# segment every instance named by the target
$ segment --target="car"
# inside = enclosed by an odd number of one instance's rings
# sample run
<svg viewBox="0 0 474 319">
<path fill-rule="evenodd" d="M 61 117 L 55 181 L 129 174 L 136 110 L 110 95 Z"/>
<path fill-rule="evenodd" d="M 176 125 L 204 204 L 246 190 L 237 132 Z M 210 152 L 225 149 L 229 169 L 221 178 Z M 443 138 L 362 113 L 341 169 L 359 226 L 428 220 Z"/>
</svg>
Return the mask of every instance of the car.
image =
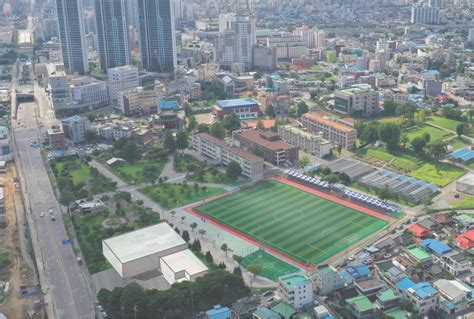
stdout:
<svg viewBox="0 0 474 319">
<path fill-rule="evenodd" d="M 460 195 L 459 194 L 455 194 L 454 196 L 456 199 L 460 198 Z"/>
<path fill-rule="evenodd" d="M 353 255 L 352 255 L 347 259 L 350 261 L 351 261 L 355 260 L 355 256 Z"/>
<path fill-rule="evenodd" d="M 107 313 L 104 311 L 102 312 L 101 313 L 104 318 L 107 317 Z"/>
<path fill-rule="evenodd" d="M 373 259 L 372 258 L 368 258 L 366 259 L 362 262 L 366 265 L 373 263 Z"/>
<path fill-rule="evenodd" d="M 383 258 L 388 259 L 392 257 L 392 255 L 388 253 L 386 254 L 385 255 L 384 253 Z"/>
<path fill-rule="evenodd" d="M 43 212 L 41 212 L 40 215 L 40 217 L 44 217 L 45 213 Z"/>
<path fill-rule="evenodd" d="M 269 291 L 271 290 L 264 292 L 262 295 L 265 297 L 272 296 L 273 295 L 273 291 Z"/>
<path fill-rule="evenodd" d="M 51 218 L 52 221 L 56 221 L 54 220 L 56 219 L 54 215 L 52 215 Z"/>
<path fill-rule="evenodd" d="M 51 207 L 49 210 L 49 214 L 53 214 L 53 209 Z"/>
<path fill-rule="evenodd" d="M 103 306 L 99 304 L 97 307 L 99 311 L 103 311 Z"/>
</svg>

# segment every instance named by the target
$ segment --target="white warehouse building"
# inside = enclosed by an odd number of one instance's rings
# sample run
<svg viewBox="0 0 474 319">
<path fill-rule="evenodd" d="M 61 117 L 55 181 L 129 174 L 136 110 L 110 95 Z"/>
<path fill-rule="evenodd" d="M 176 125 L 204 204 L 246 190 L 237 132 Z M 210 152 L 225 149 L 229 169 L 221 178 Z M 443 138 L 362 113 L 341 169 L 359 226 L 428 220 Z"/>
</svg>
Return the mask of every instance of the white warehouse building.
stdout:
<svg viewBox="0 0 474 319">
<path fill-rule="evenodd" d="M 114 237 L 103 240 L 102 244 L 103 254 L 117 272 L 123 278 L 129 278 L 159 271 L 162 273 L 167 282 L 171 285 L 176 282 L 188 280 L 193 281 L 197 278 L 206 274 L 208 270 L 206 266 L 189 250 L 186 242 L 166 223 L 164 222 Z"/>
<path fill-rule="evenodd" d="M 456 189 L 457 191 L 471 195 L 474 195 L 474 173 L 470 173 L 457 180 L 456 185 Z"/>
</svg>

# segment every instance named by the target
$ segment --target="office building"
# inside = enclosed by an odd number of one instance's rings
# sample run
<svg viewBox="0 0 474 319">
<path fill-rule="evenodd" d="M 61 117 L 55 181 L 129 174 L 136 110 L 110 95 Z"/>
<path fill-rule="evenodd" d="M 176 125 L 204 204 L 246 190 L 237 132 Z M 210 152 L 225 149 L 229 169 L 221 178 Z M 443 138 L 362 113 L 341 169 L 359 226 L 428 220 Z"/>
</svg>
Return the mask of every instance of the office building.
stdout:
<svg viewBox="0 0 474 319">
<path fill-rule="evenodd" d="M 255 46 L 253 49 L 253 67 L 258 69 L 270 71 L 276 69 L 277 63 L 277 47 Z"/>
<path fill-rule="evenodd" d="M 65 73 L 61 71 L 57 71 L 49 75 L 48 80 L 48 87 L 49 97 L 54 109 L 64 106 L 70 103 L 70 99 L 69 86 L 67 82 L 67 78 Z"/>
<path fill-rule="evenodd" d="M 109 97 L 110 101 L 117 101 L 121 92 L 129 91 L 134 89 L 139 86 L 139 76 L 137 67 L 128 65 L 107 69 L 107 81 Z"/>
<path fill-rule="evenodd" d="M 158 103 L 160 99 L 161 95 L 158 91 L 143 90 L 143 88 L 139 87 L 134 90 L 120 93 L 118 101 L 121 110 L 125 115 L 136 114 L 156 114 L 158 107 Z"/>
<path fill-rule="evenodd" d="M 318 267 L 314 275 L 314 282 L 317 289 L 319 293 L 323 295 L 327 295 L 341 288 L 343 288 L 345 283 L 343 278 L 336 268 L 330 265 L 323 265 Z"/>
<path fill-rule="evenodd" d="M 62 120 L 61 123 L 63 128 L 64 136 L 68 139 L 74 144 L 81 143 L 85 142 L 85 137 L 86 133 L 90 128 L 90 121 L 86 118 L 81 117 L 76 115 Z"/>
<path fill-rule="evenodd" d="M 313 289 L 313 284 L 311 280 L 301 274 L 290 274 L 280 277 L 278 280 L 278 286 L 277 291 L 283 302 L 288 304 L 296 309 L 300 309 L 307 305 L 312 304 L 314 300 Z"/>
<path fill-rule="evenodd" d="M 221 118 L 234 112 L 240 119 L 249 119 L 258 117 L 259 112 L 260 108 L 259 107 L 258 101 L 251 98 L 245 98 L 241 99 L 220 100 L 212 107 L 212 112 L 216 117 Z"/>
<path fill-rule="evenodd" d="M 63 150 L 66 148 L 65 137 L 64 133 L 60 125 L 54 125 L 47 131 L 50 147 L 53 150 Z"/>
<path fill-rule="evenodd" d="M 379 93 L 373 89 L 372 89 L 370 85 L 353 85 L 352 87 L 335 91 L 335 111 L 340 113 L 347 114 L 351 116 L 370 116 L 373 112 L 377 112 L 379 109 Z"/>
<path fill-rule="evenodd" d="M 192 146 L 197 153 L 211 160 L 212 163 L 227 165 L 232 161 L 236 161 L 241 167 L 243 176 L 247 177 L 253 180 L 259 180 L 263 178 L 264 168 L 264 160 L 261 158 L 245 150 L 235 147 L 230 146 L 223 141 L 207 133 L 194 134 L 192 140 Z"/>
<path fill-rule="evenodd" d="M 323 138 L 323 133 L 313 134 L 289 125 L 278 126 L 278 132 L 282 140 L 290 144 L 298 147 L 299 149 L 318 157 L 322 158 L 323 157 L 330 154 L 332 147 L 332 143 L 329 141 Z"/>
<path fill-rule="evenodd" d="M 105 72 L 108 69 L 130 64 L 130 49 L 129 42 L 125 0 L 95 0 L 95 7 L 99 56 L 101 69 Z"/>
<path fill-rule="evenodd" d="M 100 81 L 89 77 L 73 78 L 70 87 L 71 104 L 67 108 L 73 108 L 79 111 L 91 111 L 97 108 L 105 106 L 109 102 L 107 85 L 107 81 Z"/>
<path fill-rule="evenodd" d="M 305 113 L 302 118 L 302 123 L 304 127 L 308 129 L 308 132 L 312 133 L 316 133 L 322 132 L 324 138 L 334 143 L 339 144 L 344 148 L 349 150 L 353 150 L 357 137 L 357 131 L 353 128 L 338 123 L 326 118 L 313 113 Z"/>
<path fill-rule="evenodd" d="M 440 13 L 438 8 L 430 6 L 426 4 L 421 4 L 423 5 L 415 5 L 412 7 L 411 16 L 411 23 L 416 24 L 416 23 L 431 24 L 440 24 L 441 20 L 440 17 Z"/>
<path fill-rule="evenodd" d="M 270 131 L 264 131 L 264 132 L 252 129 L 245 130 L 241 130 L 232 132 L 232 136 L 237 145 L 257 154 L 262 157 L 267 161 L 275 165 L 281 165 L 287 161 L 297 161 L 299 156 L 298 153 L 298 147 L 295 146 L 282 141 L 277 133 Z"/>
<path fill-rule="evenodd" d="M 85 40 L 84 22 L 82 0 L 56 0 L 57 13 L 62 55 L 65 71 L 71 74 L 86 74 L 89 70 Z"/>
<path fill-rule="evenodd" d="M 143 67 L 147 70 L 164 74 L 169 74 L 173 72 L 177 64 L 176 57 L 176 42 L 175 27 L 174 10 L 172 9 L 171 0 L 137 0 L 138 6 L 139 27 L 140 39 L 140 47 L 142 63 Z"/>
<path fill-rule="evenodd" d="M 267 37 L 264 41 L 268 47 L 275 47 L 277 50 L 277 59 L 282 60 L 289 61 L 293 58 L 298 58 L 306 54 L 307 49 L 300 36 L 295 36 L 290 34 L 283 33 L 276 36 L 271 36 Z"/>
</svg>

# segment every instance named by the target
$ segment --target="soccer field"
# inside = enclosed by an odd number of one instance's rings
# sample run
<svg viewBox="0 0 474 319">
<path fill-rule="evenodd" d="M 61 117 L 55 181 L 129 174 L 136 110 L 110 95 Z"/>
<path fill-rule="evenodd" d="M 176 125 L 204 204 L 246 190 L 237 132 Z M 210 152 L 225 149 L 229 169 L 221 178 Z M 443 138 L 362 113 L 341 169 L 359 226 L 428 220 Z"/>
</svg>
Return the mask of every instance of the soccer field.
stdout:
<svg viewBox="0 0 474 319">
<path fill-rule="evenodd" d="M 211 218 L 226 226 L 231 228 L 303 264 L 319 264 L 361 240 L 387 226 L 388 222 L 289 185 L 275 180 L 266 180 L 254 186 L 214 200 L 194 208 L 196 212 Z"/>
</svg>

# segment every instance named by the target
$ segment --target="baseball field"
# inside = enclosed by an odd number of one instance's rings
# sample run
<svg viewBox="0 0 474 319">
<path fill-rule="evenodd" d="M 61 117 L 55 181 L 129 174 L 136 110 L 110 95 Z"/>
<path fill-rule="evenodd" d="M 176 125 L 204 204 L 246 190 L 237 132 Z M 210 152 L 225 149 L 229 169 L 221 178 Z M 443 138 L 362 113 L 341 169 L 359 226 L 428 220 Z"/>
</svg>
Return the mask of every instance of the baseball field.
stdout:
<svg viewBox="0 0 474 319">
<path fill-rule="evenodd" d="M 276 180 L 266 180 L 253 186 L 210 201 L 194 208 L 194 211 L 212 219 L 238 233 L 302 265 L 312 265 L 321 263 L 370 235 L 382 229 L 388 225 L 387 221 L 336 202 L 311 193 L 304 190 Z"/>
</svg>

